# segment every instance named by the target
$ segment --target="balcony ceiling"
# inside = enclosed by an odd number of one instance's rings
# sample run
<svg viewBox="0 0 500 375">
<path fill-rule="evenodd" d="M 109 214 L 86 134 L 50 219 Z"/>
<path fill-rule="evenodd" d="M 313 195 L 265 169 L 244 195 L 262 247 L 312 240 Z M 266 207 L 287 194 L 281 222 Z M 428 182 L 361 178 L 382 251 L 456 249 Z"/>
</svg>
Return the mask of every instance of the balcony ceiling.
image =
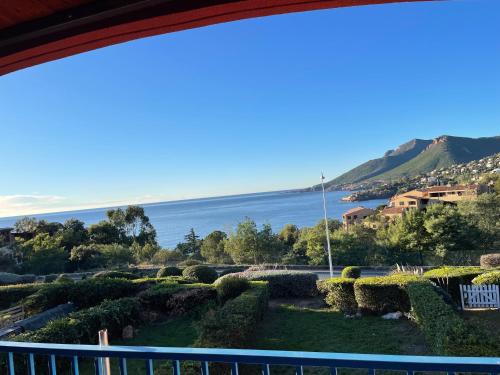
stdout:
<svg viewBox="0 0 500 375">
<path fill-rule="evenodd" d="M 340 7 L 426 0 L 238 0 L 56 0 L 0 0 L 0 75 L 42 63 L 99 48 L 144 37 L 243 19 L 285 13 Z"/>
</svg>

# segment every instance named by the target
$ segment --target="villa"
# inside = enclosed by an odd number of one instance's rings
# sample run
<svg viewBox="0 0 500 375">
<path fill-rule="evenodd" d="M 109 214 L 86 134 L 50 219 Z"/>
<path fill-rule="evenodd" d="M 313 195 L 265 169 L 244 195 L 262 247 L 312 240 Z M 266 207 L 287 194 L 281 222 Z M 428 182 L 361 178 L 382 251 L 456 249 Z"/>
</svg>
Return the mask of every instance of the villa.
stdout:
<svg viewBox="0 0 500 375">
<path fill-rule="evenodd" d="M 375 210 L 361 206 L 359 206 L 349 210 L 342 215 L 343 221 L 343 225 L 344 229 L 348 230 L 350 226 L 361 223 L 369 216 L 373 215 L 377 212 Z"/>
</svg>

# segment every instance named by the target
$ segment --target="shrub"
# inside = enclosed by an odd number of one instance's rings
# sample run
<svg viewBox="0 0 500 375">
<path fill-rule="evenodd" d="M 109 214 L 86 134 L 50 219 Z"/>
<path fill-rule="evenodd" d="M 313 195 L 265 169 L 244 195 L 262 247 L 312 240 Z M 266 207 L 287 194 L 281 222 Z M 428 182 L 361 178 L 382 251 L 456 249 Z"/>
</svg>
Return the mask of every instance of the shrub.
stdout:
<svg viewBox="0 0 500 375">
<path fill-rule="evenodd" d="M 460 302 L 460 295 L 459 284 L 471 284 L 472 280 L 479 275 L 484 272 L 480 267 L 454 267 L 446 266 L 425 272 L 423 276 L 432 281 L 448 292 L 456 303 Z"/>
<path fill-rule="evenodd" d="M 472 283 L 478 285 L 483 285 L 487 284 L 500 285 L 500 270 L 496 271 L 494 271 L 482 274 L 476 277 L 472 280 Z"/>
<path fill-rule="evenodd" d="M 344 278 L 349 278 L 356 279 L 360 277 L 361 275 L 361 268 L 356 266 L 347 266 L 349 267 L 345 267 L 342 271 L 341 277 Z"/>
<path fill-rule="evenodd" d="M 230 274 L 238 273 L 243 271 L 245 269 L 242 267 L 232 267 L 227 269 L 226 269 L 221 272 L 220 271 L 219 277 L 221 277 Z"/>
<path fill-rule="evenodd" d="M 419 280 L 418 276 L 398 275 L 392 275 L 394 276 L 374 277 L 362 278 L 355 280 L 354 287 L 355 298 L 359 308 L 362 313 L 375 314 L 383 314 L 396 311 L 406 312 L 410 311 L 410 303 L 405 288 L 408 282 Z"/>
<path fill-rule="evenodd" d="M 181 269 L 177 267 L 172 266 L 170 267 L 164 267 L 162 268 L 158 271 L 156 276 L 159 278 L 161 277 L 174 276 L 180 276 L 182 275 L 182 271 Z"/>
<path fill-rule="evenodd" d="M 198 287 L 196 288 L 187 288 L 178 292 L 173 294 L 170 299 L 167 300 L 165 304 L 168 315 L 173 316 L 179 316 L 190 312 L 210 301 L 216 299 L 218 293 L 211 287 Z"/>
<path fill-rule="evenodd" d="M 122 279 L 118 279 L 96 278 L 98 279 L 88 279 L 73 283 L 55 283 L 45 284 L 34 294 L 28 297 L 24 301 L 24 306 L 27 313 L 31 315 L 68 302 L 73 302 L 77 308 L 86 308 L 97 305 L 106 299 L 117 299 L 130 296 L 136 293 L 138 289 L 138 285 L 129 280 Z"/>
<path fill-rule="evenodd" d="M 426 338 L 428 344 L 435 353 L 439 355 L 472 356 L 496 356 L 500 349 L 496 343 L 491 339 L 491 335 L 482 334 L 476 331 L 466 324 L 454 310 L 450 305 L 446 304 L 440 295 L 436 292 L 436 288 L 429 281 L 423 280 L 415 282 L 410 282 L 407 286 L 407 290 L 412 308 L 411 312 L 417 323 L 421 328 Z"/>
<path fill-rule="evenodd" d="M 316 274 L 308 272 L 277 270 L 266 270 L 262 271 L 247 271 L 230 275 L 232 276 L 241 277 L 251 281 L 267 281 L 269 289 L 270 295 L 273 298 L 290 297 L 310 297 L 317 294 L 316 280 L 318 279 Z M 217 284 L 225 278 L 230 276 L 224 276 L 218 279 Z"/>
<path fill-rule="evenodd" d="M 481 256 L 480 259 L 480 264 L 481 268 L 488 269 L 497 268 L 495 267 L 500 267 L 500 253 L 493 253 L 491 254 L 486 254 Z"/>
<path fill-rule="evenodd" d="M 218 275 L 215 269 L 206 266 L 200 265 L 195 265 L 193 266 L 189 266 L 183 270 L 182 274 L 183 276 L 194 280 L 198 282 L 210 284 L 214 282 L 217 279 Z"/>
<path fill-rule="evenodd" d="M 239 348 L 244 347 L 251 338 L 258 323 L 262 318 L 267 308 L 269 295 L 267 283 L 263 282 L 252 282 L 250 288 L 239 296 L 229 301 L 220 308 L 216 310 L 210 310 L 200 322 L 199 327 L 199 338 L 196 345 L 206 347 Z"/>
<path fill-rule="evenodd" d="M 231 276 L 229 273 L 230 276 L 223 278 L 216 286 L 216 290 L 219 298 L 221 302 L 225 303 L 227 300 L 235 298 L 239 296 L 243 292 L 249 288 L 249 280 L 235 276 Z"/>
<path fill-rule="evenodd" d="M 354 282 L 357 281 L 353 278 L 332 278 L 322 282 L 320 288 L 326 295 L 325 301 L 328 305 L 338 309 L 342 312 L 348 314 L 354 314 L 357 310 L 357 304 L 354 292 Z"/>
<path fill-rule="evenodd" d="M 14 337 L 14 341 L 23 341 L 68 344 L 91 344 L 97 342 L 97 332 L 102 329 L 107 329 L 111 337 L 120 337 L 123 327 L 132 324 L 136 324 L 139 320 L 141 309 L 138 300 L 134 298 L 123 298 L 118 300 L 108 301 L 104 301 L 100 305 L 76 312 L 67 317 L 51 321 L 43 328 Z"/>
<path fill-rule="evenodd" d="M 20 284 L 17 285 L 0 286 L 0 309 L 5 309 L 19 302 L 26 297 L 35 293 L 44 285 L 42 284 Z"/>
<path fill-rule="evenodd" d="M 131 280 L 140 278 L 136 275 L 134 273 L 121 271 L 116 271 L 112 270 L 110 271 L 102 271 L 98 272 L 93 275 L 93 278 L 118 278 Z"/>
<path fill-rule="evenodd" d="M 188 259 L 178 263 L 177 265 L 181 267 L 188 267 L 197 265 L 201 265 L 204 263 L 200 261 L 195 259 Z"/>
<path fill-rule="evenodd" d="M 4 272 L 0 272 L 0 286 L 5 285 L 13 285 L 29 283 L 34 283 L 36 276 L 31 274 L 20 275 L 11 273 Z"/>
</svg>

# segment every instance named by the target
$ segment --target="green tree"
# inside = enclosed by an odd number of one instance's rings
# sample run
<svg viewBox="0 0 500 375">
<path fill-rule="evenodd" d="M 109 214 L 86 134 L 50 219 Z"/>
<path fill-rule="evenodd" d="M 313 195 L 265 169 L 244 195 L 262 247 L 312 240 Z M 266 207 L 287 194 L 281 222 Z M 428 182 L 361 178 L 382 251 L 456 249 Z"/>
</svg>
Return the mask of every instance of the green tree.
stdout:
<svg viewBox="0 0 500 375">
<path fill-rule="evenodd" d="M 201 246 L 201 256 L 205 259 L 210 263 L 217 264 L 225 264 L 232 263 L 231 257 L 226 253 L 225 248 L 225 242 L 227 239 L 227 233 L 217 230 L 212 232 L 204 238 L 203 242 Z"/>
<path fill-rule="evenodd" d="M 14 231 L 21 233 L 34 233 L 36 230 L 38 226 L 38 221 L 36 218 L 30 217 L 23 217 L 23 218 L 17 221 L 14 225 Z"/>
<path fill-rule="evenodd" d="M 258 230 L 255 222 L 249 218 L 247 218 L 238 224 L 235 233 L 230 234 L 225 244 L 226 252 L 230 255 L 234 262 L 239 264 L 248 263 L 258 264 L 261 258 L 259 253 L 258 238 Z"/>
<path fill-rule="evenodd" d="M 139 262 L 144 263 L 151 263 L 153 260 L 157 252 L 161 250 L 159 246 L 151 243 L 147 243 L 142 246 L 135 242 L 132 245 L 131 249 L 134 254 L 135 259 Z"/>
<path fill-rule="evenodd" d="M 99 249 L 98 245 L 90 245 L 81 245 L 74 247 L 71 251 L 70 257 L 70 261 L 74 264 L 77 269 L 83 269 L 81 270 L 104 267 L 106 260 Z"/>
<path fill-rule="evenodd" d="M 301 229 L 298 241 L 295 244 L 292 251 L 302 258 L 307 257 L 309 263 L 315 265 L 328 264 L 327 245 L 324 219 L 319 222 L 313 227 L 307 227 Z M 341 227 L 341 224 L 338 220 L 330 219 L 328 221 L 328 228 L 330 236 L 331 237 L 334 231 Z"/>
<path fill-rule="evenodd" d="M 61 245 L 68 251 L 89 241 L 89 235 L 87 230 L 83 222 L 79 220 L 75 219 L 68 219 L 63 225 L 62 229 L 60 229 L 59 234 L 61 238 Z"/>
<path fill-rule="evenodd" d="M 89 226 L 88 230 L 90 241 L 96 244 L 107 244 L 120 243 L 122 239 L 119 229 L 114 225 L 111 222 L 103 220 L 98 223 Z"/>
<path fill-rule="evenodd" d="M 196 234 L 192 227 L 189 232 L 184 236 L 184 242 L 177 244 L 176 249 L 182 253 L 185 257 L 189 257 L 197 259 L 201 259 L 201 248 L 202 242 Z"/>
<path fill-rule="evenodd" d="M 42 274 L 59 273 L 64 271 L 68 260 L 68 256 L 63 248 L 48 248 L 35 251 L 30 255 L 27 261 L 23 265 L 23 269 L 27 272 L 33 273 L 38 275 Z"/>
<path fill-rule="evenodd" d="M 115 244 L 99 245 L 98 248 L 102 254 L 105 260 L 107 267 L 122 267 L 127 266 L 134 263 L 134 258 L 133 253 L 129 247 L 122 244 L 113 243 Z"/>
<path fill-rule="evenodd" d="M 147 243 L 156 244 L 156 232 L 148 217 L 145 213 L 144 208 L 139 206 L 129 206 L 124 210 L 120 208 L 109 210 L 107 212 L 108 221 L 115 226 L 120 236 L 120 243 L 129 244 L 129 245 L 135 242 L 143 246 Z"/>
<path fill-rule="evenodd" d="M 258 252 L 261 262 L 276 262 L 280 260 L 283 254 L 283 245 L 279 238 L 277 234 L 273 233 L 272 228 L 270 224 L 264 224 L 262 229 L 258 232 L 257 237 Z"/>
</svg>

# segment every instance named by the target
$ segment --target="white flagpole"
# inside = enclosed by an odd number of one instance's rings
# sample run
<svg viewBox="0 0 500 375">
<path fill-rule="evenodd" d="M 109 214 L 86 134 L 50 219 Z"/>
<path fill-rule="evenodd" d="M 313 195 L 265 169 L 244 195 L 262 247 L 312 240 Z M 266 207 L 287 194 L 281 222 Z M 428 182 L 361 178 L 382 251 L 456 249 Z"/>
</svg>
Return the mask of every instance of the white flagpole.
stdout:
<svg viewBox="0 0 500 375">
<path fill-rule="evenodd" d="M 327 214 L 326 201 L 324 185 L 324 180 L 325 178 L 322 172 L 321 175 L 321 180 L 323 199 L 324 216 L 325 224 L 326 237 L 328 254 L 329 266 L 330 277 L 332 278 L 333 276 L 333 272 L 332 257 L 331 252 L 330 241 L 328 223 Z"/>
</svg>

